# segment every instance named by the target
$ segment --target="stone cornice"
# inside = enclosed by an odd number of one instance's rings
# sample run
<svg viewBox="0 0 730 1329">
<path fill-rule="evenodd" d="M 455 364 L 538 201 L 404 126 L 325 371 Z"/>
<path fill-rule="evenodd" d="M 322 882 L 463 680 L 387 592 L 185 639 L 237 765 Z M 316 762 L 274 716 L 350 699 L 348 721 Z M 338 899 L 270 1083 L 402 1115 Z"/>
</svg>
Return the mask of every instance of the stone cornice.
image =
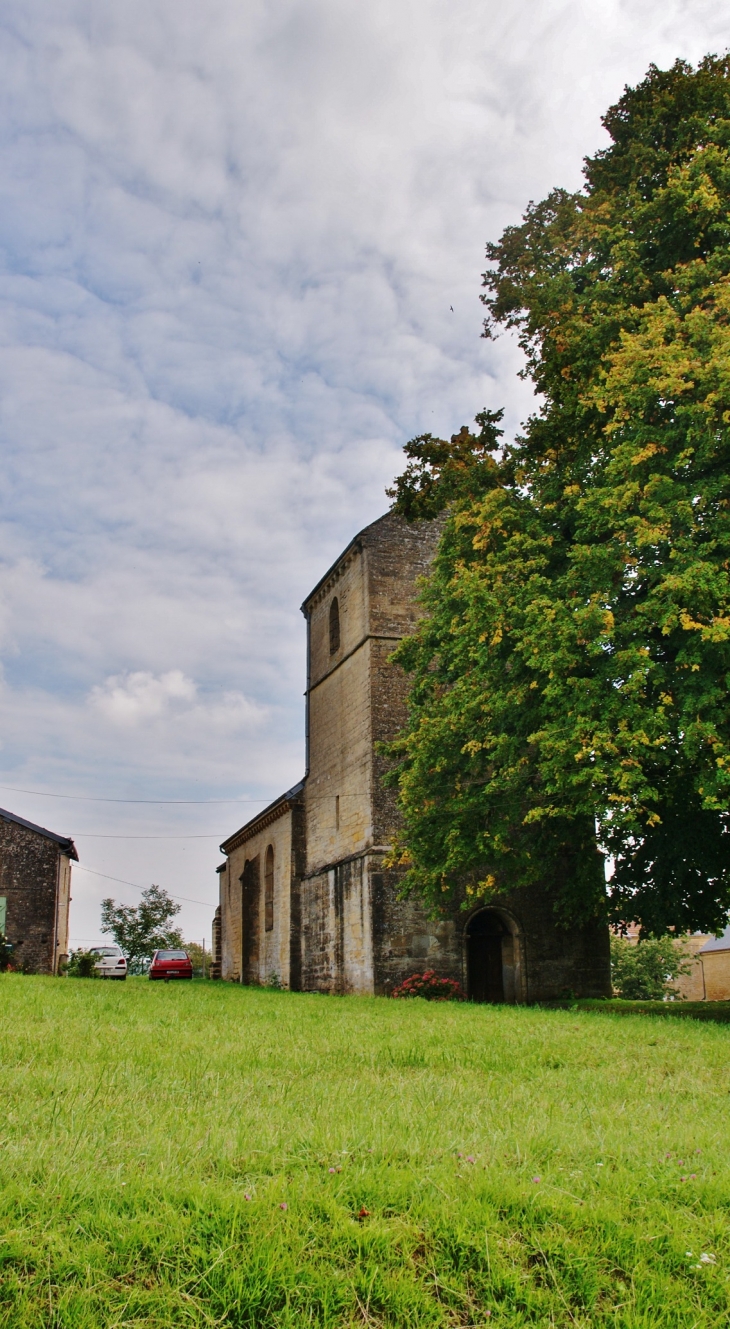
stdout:
<svg viewBox="0 0 730 1329">
<path fill-rule="evenodd" d="M 314 870 L 303 875 L 301 881 L 313 879 L 354 861 L 372 856 L 381 857 L 391 852 L 392 846 L 371 845 L 356 852 L 329 863 L 323 865 Z"/>
<path fill-rule="evenodd" d="M 362 543 L 360 537 L 356 536 L 338 559 L 326 573 L 301 606 L 301 611 L 306 618 L 309 612 L 328 595 L 353 561 L 362 551 Z"/>
<path fill-rule="evenodd" d="M 370 640 L 398 642 L 402 640 L 402 635 L 394 635 L 371 633 L 367 633 L 344 655 L 313 683 L 305 692 L 305 696 L 312 692 L 338 669 Z"/>
<path fill-rule="evenodd" d="M 296 805 L 301 802 L 300 796 L 304 786 L 303 780 L 265 809 L 220 845 L 220 851 L 227 856 L 272 824 Z"/>
</svg>

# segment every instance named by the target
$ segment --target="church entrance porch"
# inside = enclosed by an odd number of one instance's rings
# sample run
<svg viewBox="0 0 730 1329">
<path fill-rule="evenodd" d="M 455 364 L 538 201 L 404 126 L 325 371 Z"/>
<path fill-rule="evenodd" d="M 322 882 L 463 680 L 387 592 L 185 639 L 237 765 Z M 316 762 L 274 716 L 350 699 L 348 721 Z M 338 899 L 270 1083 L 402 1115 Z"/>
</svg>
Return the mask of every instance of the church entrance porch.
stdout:
<svg viewBox="0 0 730 1329">
<path fill-rule="evenodd" d="M 469 999 L 476 1002 L 497 1003 L 514 1003 L 520 999 L 519 939 L 515 925 L 499 911 L 492 909 L 482 909 L 472 916 L 466 927 L 466 986 Z"/>
</svg>

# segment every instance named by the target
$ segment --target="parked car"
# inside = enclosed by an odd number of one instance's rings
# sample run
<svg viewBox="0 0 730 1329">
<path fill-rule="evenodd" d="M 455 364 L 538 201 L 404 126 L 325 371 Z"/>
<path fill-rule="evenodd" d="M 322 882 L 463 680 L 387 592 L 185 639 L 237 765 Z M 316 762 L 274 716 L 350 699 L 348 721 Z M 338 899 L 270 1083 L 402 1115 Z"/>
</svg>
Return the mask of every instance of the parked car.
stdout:
<svg viewBox="0 0 730 1329">
<path fill-rule="evenodd" d="M 94 967 L 100 977 L 105 978 L 125 980 L 127 976 L 127 961 L 120 947 L 116 945 L 105 945 L 90 948 L 89 954 L 96 957 Z"/>
<path fill-rule="evenodd" d="M 162 979 L 166 981 L 172 979 L 193 979 L 193 966 L 188 954 L 183 950 L 164 950 L 160 949 L 154 952 L 149 971 L 149 980 Z"/>
</svg>

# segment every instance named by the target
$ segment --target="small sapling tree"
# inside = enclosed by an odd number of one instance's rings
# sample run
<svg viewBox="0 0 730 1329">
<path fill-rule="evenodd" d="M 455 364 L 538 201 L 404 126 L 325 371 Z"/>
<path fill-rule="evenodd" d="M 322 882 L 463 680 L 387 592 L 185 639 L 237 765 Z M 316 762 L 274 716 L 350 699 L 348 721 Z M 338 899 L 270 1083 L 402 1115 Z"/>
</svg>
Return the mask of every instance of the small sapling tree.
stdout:
<svg viewBox="0 0 730 1329">
<path fill-rule="evenodd" d="M 180 930 L 173 926 L 173 919 L 180 911 L 180 906 L 158 885 L 153 884 L 142 893 L 140 904 L 136 907 L 119 905 L 110 897 L 102 901 L 102 932 L 111 935 L 127 957 L 129 973 L 136 974 L 144 972 L 155 950 L 163 948 L 178 948 L 184 945 Z"/>
</svg>

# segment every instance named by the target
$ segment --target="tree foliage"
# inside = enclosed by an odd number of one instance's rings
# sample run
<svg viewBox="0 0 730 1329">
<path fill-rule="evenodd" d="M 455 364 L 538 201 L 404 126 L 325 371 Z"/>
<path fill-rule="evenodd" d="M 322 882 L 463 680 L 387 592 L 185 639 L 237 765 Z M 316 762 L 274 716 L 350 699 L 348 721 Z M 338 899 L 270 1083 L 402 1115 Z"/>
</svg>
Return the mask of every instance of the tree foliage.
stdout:
<svg viewBox="0 0 730 1329">
<path fill-rule="evenodd" d="M 154 884 L 142 893 L 140 903 L 137 907 L 117 905 L 112 898 L 103 899 L 101 909 L 101 931 L 110 934 L 126 956 L 130 973 L 141 973 L 157 948 L 180 948 L 183 944 L 181 932 L 172 926 L 172 920 L 180 911 L 181 906 L 174 901 L 165 890 Z"/>
<path fill-rule="evenodd" d="M 542 405 L 514 443 L 498 444 L 498 413 L 482 413 L 477 434 L 464 429 L 448 443 L 425 435 L 408 445 L 409 466 L 395 486 L 395 507 L 413 520 L 449 508 L 446 526 L 425 598 L 426 619 L 396 655 L 413 677 L 410 725 L 392 747 L 405 828 L 401 851 L 408 879 L 434 903 L 452 899 L 465 880 L 472 897 L 486 897 L 507 884 L 550 879 L 558 912 L 571 919 L 602 909 L 603 886 L 594 848 L 594 826 L 615 867 L 609 893 L 612 917 L 639 919 L 647 933 L 718 928 L 730 904 L 730 309 L 730 58 L 708 57 L 695 69 L 680 61 L 628 90 L 603 119 L 613 143 L 585 163 L 586 187 L 575 195 L 557 189 L 487 248 L 485 335 L 515 329 Z"/>
</svg>

